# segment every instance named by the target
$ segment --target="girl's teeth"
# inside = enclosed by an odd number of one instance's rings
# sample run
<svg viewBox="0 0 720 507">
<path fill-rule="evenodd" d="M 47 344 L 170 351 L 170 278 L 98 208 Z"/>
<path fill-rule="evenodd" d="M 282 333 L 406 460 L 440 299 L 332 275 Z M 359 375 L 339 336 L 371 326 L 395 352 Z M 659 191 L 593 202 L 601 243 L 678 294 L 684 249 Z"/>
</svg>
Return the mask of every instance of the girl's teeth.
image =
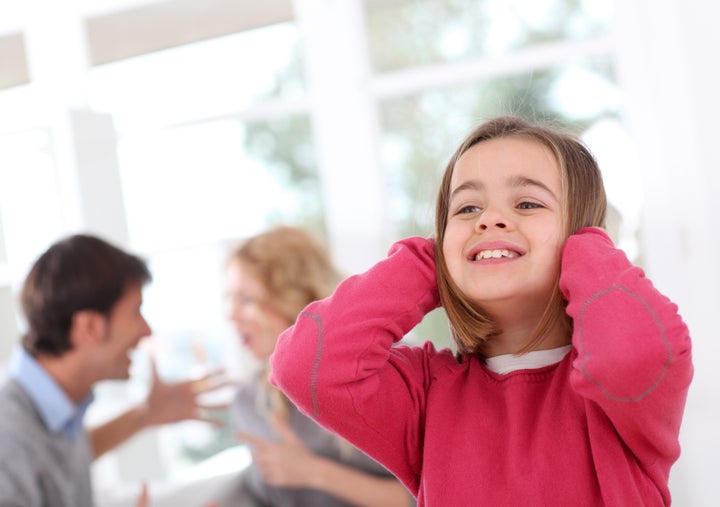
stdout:
<svg viewBox="0 0 720 507">
<path fill-rule="evenodd" d="M 497 249 L 495 250 L 486 250 L 479 252 L 476 256 L 476 260 L 495 258 L 495 259 L 504 257 L 511 258 L 516 256 L 515 252 L 512 252 L 506 249 Z"/>
</svg>

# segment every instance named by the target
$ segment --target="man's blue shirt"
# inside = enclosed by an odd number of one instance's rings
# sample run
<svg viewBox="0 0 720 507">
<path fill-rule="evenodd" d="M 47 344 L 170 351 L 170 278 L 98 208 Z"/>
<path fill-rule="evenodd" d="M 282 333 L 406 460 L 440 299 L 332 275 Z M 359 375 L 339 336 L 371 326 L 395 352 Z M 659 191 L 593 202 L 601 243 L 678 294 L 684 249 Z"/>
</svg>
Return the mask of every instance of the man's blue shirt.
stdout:
<svg viewBox="0 0 720 507">
<path fill-rule="evenodd" d="M 78 404 L 74 404 L 59 385 L 38 362 L 35 358 L 20 346 L 13 354 L 9 366 L 9 376 L 21 385 L 32 400 L 49 431 L 55 433 L 62 432 L 72 440 L 82 431 L 83 418 L 88 406 L 93 400 L 93 394 L 89 395 Z"/>
</svg>

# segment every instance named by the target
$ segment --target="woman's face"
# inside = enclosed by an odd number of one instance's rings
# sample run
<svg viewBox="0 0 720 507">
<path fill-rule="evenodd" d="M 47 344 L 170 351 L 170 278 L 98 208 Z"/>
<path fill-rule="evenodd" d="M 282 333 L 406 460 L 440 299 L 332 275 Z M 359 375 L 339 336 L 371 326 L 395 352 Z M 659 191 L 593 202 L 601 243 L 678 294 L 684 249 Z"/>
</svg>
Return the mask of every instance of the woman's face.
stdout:
<svg viewBox="0 0 720 507">
<path fill-rule="evenodd" d="M 509 137 L 480 142 L 466 151 L 455 164 L 451 180 L 447 223 L 442 247 L 449 274 L 462 292 L 481 308 L 491 313 L 510 307 L 526 312 L 528 317 L 533 319 L 542 314 L 559 276 L 561 250 L 564 241 L 562 218 L 562 189 L 558 163 L 550 150 L 536 141 L 519 137 Z"/>
<path fill-rule="evenodd" d="M 278 335 L 291 324 L 276 311 L 272 307 L 272 302 L 268 299 L 266 289 L 260 280 L 243 267 L 239 261 L 231 261 L 226 270 L 226 285 L 230 308 L 228 317 L 234 326 L 242 343 L 252 354 L 256 359 L 267 360 L 274 350 Z"/>
</svg>

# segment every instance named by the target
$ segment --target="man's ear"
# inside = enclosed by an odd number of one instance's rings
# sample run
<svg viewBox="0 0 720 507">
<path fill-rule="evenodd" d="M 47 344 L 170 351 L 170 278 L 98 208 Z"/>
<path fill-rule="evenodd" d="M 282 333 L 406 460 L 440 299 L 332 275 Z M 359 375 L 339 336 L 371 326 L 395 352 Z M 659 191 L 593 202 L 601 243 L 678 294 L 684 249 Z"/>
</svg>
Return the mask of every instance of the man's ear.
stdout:
<svg viewBox="0 0 720 507">
<path fill-rule="evenodd" d="M 80 348 L 88 346 L 92 347 L 101 342 L 105 335 L 107 322 L 105 317 L 100 312 L 93 310 L 81 310 L 73 314 L 69 334 L 71 343 L 74 348 Z"/>
</svg>

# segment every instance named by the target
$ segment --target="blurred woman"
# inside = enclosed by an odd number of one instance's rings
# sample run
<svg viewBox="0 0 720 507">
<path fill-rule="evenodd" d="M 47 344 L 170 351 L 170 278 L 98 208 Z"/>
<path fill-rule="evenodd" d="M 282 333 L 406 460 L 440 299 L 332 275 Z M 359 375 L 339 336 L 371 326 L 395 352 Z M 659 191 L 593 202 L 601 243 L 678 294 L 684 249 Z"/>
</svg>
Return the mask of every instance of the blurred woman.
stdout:
<svg viewBox="0 0 720 507">
<path fill-rule="evenodd" d="M 328 432 L 303 414 L 279 391 L 268 383 L 268 362 L 280 333 L 294 322 L 297 315 L 308 303 L 329 296 L 341 278 L 324 246 L 305 230 L 293 227 L 280 226 L 246 240 L 229 257 L 226 268 L 227 288 L 230 301 L 230 318 L 243 345 L 262 365 L 253 381 L 240 387 L 235 401 L 234 416 L 239 438 L 251 446 L 253 460 L 246 475 L 246 487 L 261 504 L 275 507 L 302 506 L 324 507 L 347 506 L 405 506 L 415 504 L 410 494 L 386 469 L 340 438 Z"/>
</svg>

